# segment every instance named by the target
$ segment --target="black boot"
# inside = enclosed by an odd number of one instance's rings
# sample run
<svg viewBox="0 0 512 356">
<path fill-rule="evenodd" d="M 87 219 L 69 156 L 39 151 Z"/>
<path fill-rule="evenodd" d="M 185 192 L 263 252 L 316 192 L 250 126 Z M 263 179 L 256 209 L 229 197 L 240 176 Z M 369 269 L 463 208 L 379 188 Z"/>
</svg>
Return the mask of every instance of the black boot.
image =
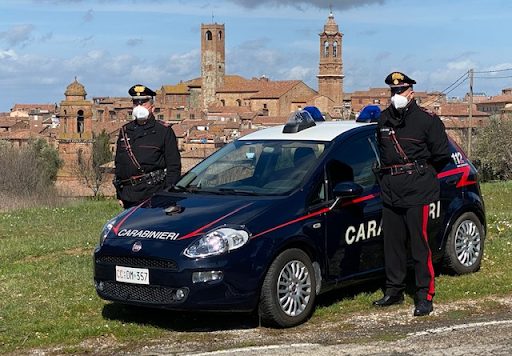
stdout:
<svg viewBox="0 0 512 356">
<path fill-rule="evenodd" d="M 380 299 L 373 302 L 374 307 L 375 306 L 383 307 L 390 306 L 396 304 L 402 304 L 404 300 L 404 298 L 402 294 L 401 295 L 395 296 L 385 295 Z"/>
<path fill-rule="evenodd" d="M 425 300 L 421 300 L 416 304 L 413 315 L 416 316 L 426 316 L 430 314 L 433 310 L 433 305 L 432 301 Z"/>
</svg>

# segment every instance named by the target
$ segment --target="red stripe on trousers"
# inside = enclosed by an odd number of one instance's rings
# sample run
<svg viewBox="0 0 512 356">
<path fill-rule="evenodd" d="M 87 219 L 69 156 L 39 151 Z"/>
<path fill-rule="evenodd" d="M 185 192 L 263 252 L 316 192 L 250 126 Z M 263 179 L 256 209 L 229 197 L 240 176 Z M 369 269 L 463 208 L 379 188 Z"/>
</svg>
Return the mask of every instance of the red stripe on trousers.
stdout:
<svg viewBox="0 0 512 356">
<path fill-rule="evenodd" d="M 427 267 L 430 273 L 430 279 L 429 288 L 427 296 L 427 300 L 431 301 L 435 293 L 435 284 L 434 280 L 435 276 L 432 260 L 432 256 L 431 251 L 429 245 L 427 228 L 428 222 L 429 209 L 429 205 L 424 205 L 423 211 L 422 234 L 428 249 Z"/>
</svg>

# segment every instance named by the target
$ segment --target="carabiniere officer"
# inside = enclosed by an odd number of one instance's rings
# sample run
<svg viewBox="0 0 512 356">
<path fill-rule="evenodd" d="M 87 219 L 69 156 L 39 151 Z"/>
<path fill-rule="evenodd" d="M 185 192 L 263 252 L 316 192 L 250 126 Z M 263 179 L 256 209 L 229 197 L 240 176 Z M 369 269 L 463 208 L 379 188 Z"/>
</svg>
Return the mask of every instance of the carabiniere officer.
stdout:
<svg viewBox="0 0 512 356">
<path fill-rule="evenodd" d="M 450 159 L 450 155 L 447 135 L 443 124 L 438 116 L 418 106 L 414 98 L 413 86 L 417 82 L 400 72 L 393 72 L 386 77 L 385 82 L 391 89 L 391 105 L 383 111 L 377 126 L 377 137 L 381 160 L 381 168 L 379 173 L 383 204 L 382 219 L 386 281 L 385 295 L 372 304 L 383 307 L 403 302 L 407 264 L 407 240 L 409 240 L 414 266 L 416 285 L 415 307 L 413 315 L 418 316 L 429 315 L 433 310 L 433 298 L 435 293 L 434 272 L 429 245 L 429 224 L 433 224 L 429 215 L 429 204 L 439 201 L 440 189 L 437 175 Z"/>
<path fill-rule="evenodd" d="M 176 137 L 172 129 L 160 121 L 156 120 L 153 114 L 154 110 L 153 99 L 156 95 L 154 91 L 143 85 L 137 84 L 128 89 L 133 102 L 132 121 L 121 127 L 118 138 L 115 160 L 115 175 L 114 184 L 120 204 L 125 209 L 139 204 L 157 192 L 176 183 L 181 176 L 181 160 L 177 145 Z"/>
</svg>

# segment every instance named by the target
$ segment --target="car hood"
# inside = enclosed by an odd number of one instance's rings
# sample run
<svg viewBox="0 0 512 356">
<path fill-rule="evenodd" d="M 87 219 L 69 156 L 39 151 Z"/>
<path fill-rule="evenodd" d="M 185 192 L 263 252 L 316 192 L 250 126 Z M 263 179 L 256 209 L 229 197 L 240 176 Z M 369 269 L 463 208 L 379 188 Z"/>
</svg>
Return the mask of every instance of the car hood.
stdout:
<svg viewBox="0 0 512 356">
<path fill-rule="evenodd" d="M 126 210 L 117 216 L 111 232 L 113 236 L 165 240 L 181 240 L 199 236 L 217 227 L 225 225 L 245 225 L 270 207 L 272 201 L 283 198 L 267 197 L 255 197 L 178 193 L 157 195 L 140 205 Z"/>
</svg>

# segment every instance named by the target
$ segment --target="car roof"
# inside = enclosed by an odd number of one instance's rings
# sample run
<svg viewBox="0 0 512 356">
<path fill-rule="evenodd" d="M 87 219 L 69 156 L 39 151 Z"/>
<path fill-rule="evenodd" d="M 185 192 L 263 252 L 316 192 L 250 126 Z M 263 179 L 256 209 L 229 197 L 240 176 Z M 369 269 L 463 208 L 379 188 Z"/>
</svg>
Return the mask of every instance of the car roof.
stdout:
<svg viewBox="0 0 512 356">
<path fill-rule="evenodd" d="M 302 130 L 295 133 L 283 133 L 283 125 L 273 127 L 259 130 L 244 136 L 238 139 L 243 141 L 250 140 L 292 140 L 315 141 L 321 141 L 330 142 L 340 135 L 346 132 L 363 126 L 372 125 L 376 123 L 369 123 L 350 121 L 327 121 L 323 122 L 316 122 L 316 125 Z"/>
</svg>

